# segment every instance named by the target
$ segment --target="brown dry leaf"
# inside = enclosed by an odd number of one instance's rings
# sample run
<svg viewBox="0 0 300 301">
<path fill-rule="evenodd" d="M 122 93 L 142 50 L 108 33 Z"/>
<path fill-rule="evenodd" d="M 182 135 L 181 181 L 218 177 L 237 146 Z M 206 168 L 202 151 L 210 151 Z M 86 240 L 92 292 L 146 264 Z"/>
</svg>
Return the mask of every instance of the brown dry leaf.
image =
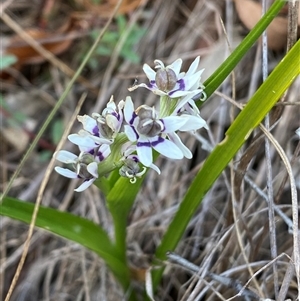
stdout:
<svg viewBox="0 0 300 301">
<path fill-rule="evenodd" d="M 284 16 L 279 16 L 274 19 L 269 26 L 267 30 L 268 40 L 268 47 L 273 50 L 281 50 L 286 46 L 287 42 L 287 30 L 288 22 L 287 17 L 287 12 L 286 8 L 281 11 Z M 262 6 L 259 2 L 255 2 L 252 0 L 234 0 L 236 8 L 238 14 L 240 19 L 246 27 L 250 30 L 255 26 L 260 19 L 262 14 Z M 299 22 L 300 18 L 298 21 L 299 26 L 300 26 Z M 299 14 L 300 16 L 300 9 Z"/>
<path fill-rule="evenodd" d="M 132 267 L 130 268 L 130 272 L 132 279 L 133 279 L 137 281 L 145 282 L 145 278 L 147 269 L 143 268 L 136 268 Z"/>
<path fill-rule="evenodd" d="M 28 146 L 30 139 L 30 138 L 23 130 L 19 128 L 9 127 L 3 127 L 1 130 L 1 135 L 2 133 L 4 139 L 18 151 L 23 153 Z"/>
<path fill-rule="evenodd" d="M 78 2 L 82 4 L 88 11 L 94 13 L 103 17 L 107 18 L 110 16 L 114 9 L 117 4 L 118 0 L 109 0 L 103 1 L 102 0 L 100 4 L 95 4 L 95 1 L 91 0 L 78 0 Z M 119 9 L 118 12 L 120 14 L 125 14 L 131 12 L 138 7 L 143 3 L 143 1 L 137 0 L 124 0 L 121 4 Z"/>
<path fill-rule="evenodd" d="M 38 42 L 46 49 L 56 55 L 60 54 L 68 49 L 72 43 L 72 39 L 63 38 L 59 39 L 56 37 L 59 35 L 68 33 L 71 29 L 69 20 L 67 26 L 66 24 L 54 33 L 39 29 L 35 28 L 27 29 L 24 31 L 28 34 Z M 29 45 L 22 39 L 16 35 L 8 39 L 4 52 L 6 54 L 10 54 L 15 55 L 18 59 L 17 65 L 30 64 L 35 64 L 40 63 L 45 61 L 45 58 L 41 56 L 38 52 Z"/>
</svg>

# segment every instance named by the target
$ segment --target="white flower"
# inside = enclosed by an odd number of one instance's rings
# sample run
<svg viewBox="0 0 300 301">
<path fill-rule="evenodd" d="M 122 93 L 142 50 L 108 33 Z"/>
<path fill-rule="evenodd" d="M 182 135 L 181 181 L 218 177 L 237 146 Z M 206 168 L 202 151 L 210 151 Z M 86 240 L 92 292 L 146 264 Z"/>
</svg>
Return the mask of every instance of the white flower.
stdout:
<svg viewBox="0 0 300 301">
<path fill-rule="evenodd" d="M 66 164 L 71 164 L 71 167 L 73 170 L 66 168 L 58 167 L 60 166 L 55 167 L 55 171 L 64 176 L 68 178 L 78 178 L 83 180 L 83 183 L 74 191 L 80 192 L 84 190 L 90 186 L 99 176 L 98 171 L 98 163 L 104 160 L 110 153 L 110 149 L 108 145 L 101 145 L 101 146 L 89 152 L 81 151 L 80 155 L 78 156 L 68 151 L 62 150 L 54 154 L 55 158 L 59 161 Z"/>
<path fill-rule="evenodd" d="M 114 139 L 119 132 L 123 123 L 123 112 L 122 110 L 124 106 L 124 101 L 122 100 L 119 102 L 118 107 L 116 106 L 112 96 L 106 107 L 103 111 L 102 114 L 94 113 L 93 112 L 92 117 L 98 122 L 98 126 L 99 130 L 101 136 L 110 139 Z"/>
<path fill-rule="evenodd" d="M 131 183 L 133 184 L 136 183 L 136 178 L 138 177 L 142 177 L 145 173 L 147 169 L 144 166 L 141 172 L 140 167 L 137 161 L 132 158 L 128 158 L 123 161 L 124 165 L 120 168 L 119 173 L 121 176 L 129 178 Z"/>
<path fill-rule="evenodd" d="M 134 153 L 138 150 L 137 149 L 136 145 L 133 145 L 132 142 L 126 142 L 122 147 L 121 152 L 123 155 L 124 156 L 120 159 L 124 162 L 127 160 L 131 160 L 137 163 L 141 162 L 137 154 L 132 154 Z M 161 173 L 160 169 L 153 163 L 148 167 L 154 170 L 159 174 Z M 141 175 L 140 176 L 144 174 L 145 170 Z"/>
<path fill-rule="evenodd" d="M 180 148 L 173 142 L 167 139 L 166 138 L 169 133 L 172 133 L 184 126 L 187 121 L 185 118 L 180 118 L 180 116 L 169 116 L 164 118 L 158 119 L 157 114 L 154 109 L 147 106 L 141 106 L 135 112 L 131 97 L 127 97 L 125 102 L 124 115 L 126 121 L 128 125 L 124 125 L 124 130 L 129 140 L 136 143 L 137 154 L 139 159 L 142 164 L 148 167 L 152 164 L 153 160 L 152 153 L 152 148 L 163 155 L 172 159 L 183 159 L 183 154 Z"/>
<path fill-rule="evenodd" d="M 72 179 L 78 178 L 83 179 L 83 183 L 79 187 L 74 190 L 78 192 L 81 192 L 89 187 L 98 177 L 98 169 L 97 171 L 98 165 L 96 161 L 95 163 L 93 156 L 83 153 L 80 154 L 79 157 L 72 153 L 64 150 L 62 150 L 54 154 L 57 160 L 64 163 L 73 165 L 74 171 L 69 169 L 56 166 L 55 171 L 64 176 L 68 178 L 74 178 Z"/>
<path fill-rule="evenodd" d="M 86 131 L 85 130 L 81 130 L 76 134 L 71 134 L 68 136 L 68 140 L 79 147 L 81 151 L 89 152 L 93 152 L 96 148 L 97 149 L 103 145 L 107 145 L 109 149 L 109 145 L 113 143 L 113 142 L 114 141 L 103 138 L 97 137 L 99 136 L 94 136 Z M 84 115 L 88 117 L 90 116 L 86 115 Z"/>
<path fill-rule="evenodd" d="M 129 91 L 134 90 L 139 87 L 144 87 L 150 90 L 155 94 L 162 96 L 167 96 L 171 98 L 176 98 L 188 95 L 192 92 L 193 96 L 199 94 L 199 97 L 203 91 L 204 87 L 201 82 L 201 74 L 203 73 L 204 69 L 197 71 L 200 60 L 199 55 L 193 62 L 186 73 L 180 71 L 182 64 L 182 60 L 178 59 L 170 65 L 165 67 L 164 63 L 158 59 L 153 62 L 156 64 L 155 69 L 159 69 L 157 71 L 153 70 L 148 64 L 144 64 L 143 69 L 146 75 L 149 80 L 149 84 L 141 83 L 143 84 L 136 85 L 129 89 Z"/>
<path fill-rule="evenodd" d="M 124 101 L 120 101 L 117 108 L 114 101 L 112 96 L 106 107 L 101 114 L 95 113 L 92 114 L 92 117 L 88 115 L 78 116 L 78 120 L 82 123 L 83 129 L 77 134 L 72 134 L 67 137 L 73 143 L 81 147 L 81 146 L 93 149 L 98 147 L 102 144 L 112 144 L 117 134 L 118 134 L 123 123 L 123 114 L 122 110 L 124 106 Z"/>
</svg>

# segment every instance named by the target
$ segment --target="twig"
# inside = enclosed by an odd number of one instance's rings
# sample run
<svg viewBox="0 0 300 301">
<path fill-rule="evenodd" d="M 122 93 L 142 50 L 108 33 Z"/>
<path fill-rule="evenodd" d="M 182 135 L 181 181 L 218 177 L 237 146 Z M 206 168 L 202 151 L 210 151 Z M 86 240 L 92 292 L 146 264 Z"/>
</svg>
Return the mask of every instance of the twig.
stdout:
<svg viewBox="0 0 300 301">
<path fill-rule="evenodd" d="M 32 37 L 28 33 L 22 29 L 22 27 L 13 20 L 9 15 L 4 12 L 3 11 L 1 15 L 0 13 L 0 18 L 12 29 L 29 45 L 35 50 L 43 57 L 67 75 L 71 77 L 75 76 L 75 71 L 74 71 L 49 51 L 46 49 Z M 77 80 L 90 90 L 96 95 L 99 91 L 93 86 L 92 86 L 88 80 L 81 76 L 78 76 Z"/>
<path fill-rule="evenodd" d="M 98 98 L 97 102 L 94 108 L 92 109 L 96 112 L 97 112 L 99 111 L 103 101 L 107 95 L 106 96 L 107 87 L 109 84 L 114 69 L 118 61 L 118 56 L 127 40 L 129 35 L 136 24 L 143 11 L 144 7 L 147 3 L 148 2 L 147 0 L 143 0 L 143 2 L 137 12 L 135 12 L 131 18 L 131 19 L 125 30 L 122 34 L 119 40 L 112 53 L 110 61 L 108 66 L 104 74 L 103 79 L 100 90 L 101 94 Z"/>
<path fill-rule="evenodd" d="M 267 184 L 268 206 L 269 227 L 270 239 L 270 246 L 271 256 L 273 259 L 277 257 L 276 228 L 275 222 L 274 201 L 273 181 L 272 168 L 272 160 L 270 150 L 270 145 L 269 140 L 265 136 L 265 152 L 267 171 Z M 267 32 L 265 29 L 262 35 L 262 71 L 263 81 L 267 80 L 268 74 L 268 47 Z M 277 299 L 279 288 L 278 278 L 277 265 L 275 261 L 273 265 L 274 288 L 275 298 Z M 265 14 L 269 5 L 269 1 L 263 0 L 262 3 L 262 15 Z M 269 112 L 265 117 L 264 125 L 268 131 L 270 127 L 270 117 Z"/>
<path fill-rule="evenodd" d="M 293 244 L 294 262 L 298 287 L 298 298 L 300 301 L 300 247 L 298 223 L 298 207 L 297 192 L 296 183 L 293 174 L 292 168 L 288 159 L 284 151 L 277 141 L 269 131 L 261 125 L 260 128 L 272 143 L 275 148 L 280 156 L 285 165 L 286 168 L 289 175 L 291 188 L 292 207 L 293 225 Z"/>
<path fill-rule="evenodd" d="M 211 279 L 228 287 L 232 288 L 240 295 L 244 297 L 247 301 L 251 300 L 250 297 L 259 300 L 259 295 L 258 297 L 255 293 L 248 289 L 243 286 L 240 281 L 227 277 L 219 275 L 216 274 L 211 272 L 206 272 L 206 276 L 210 277 Z M 196 273 L 199 275 L 200 271 L 199 267 L 184 258 L 173 252 L 167 252 L 166 256 L 169 260 L 174 262 L 186 268 L 188 271 Z"/>
<path fill-rule="evenodd" d="M 299 1 L 294 1 L 289 1 L 288 4 L 288 32 L 287 51 L 289 51 L 296 42 L 297 40 L 298 17 L 299 5 Z"/>
<path fill-rule="evenodd" d="M 9 301 L 19 278 L 22 269 L 29 250 L 31 240 L 37 217 L 38 212 L 42 199 L 44 190 L 47 184 L 53 169 L 56 159 L 53 157 L 50 162 L 46 171 L 45 177 L 41 184 L 33 212 L 26 240 L 24 244 L 24 249 L 15 273 L 6 296 L 5 301 Z M 84 94 L 79 101 L 77 106 L 70 120 L 69 124 L 64 133 L 62 138 L 57 147 L 57 150 L 61 149 L 69 133 L 76 118 L 87 95 L 88 94 Z"/>
</svg>

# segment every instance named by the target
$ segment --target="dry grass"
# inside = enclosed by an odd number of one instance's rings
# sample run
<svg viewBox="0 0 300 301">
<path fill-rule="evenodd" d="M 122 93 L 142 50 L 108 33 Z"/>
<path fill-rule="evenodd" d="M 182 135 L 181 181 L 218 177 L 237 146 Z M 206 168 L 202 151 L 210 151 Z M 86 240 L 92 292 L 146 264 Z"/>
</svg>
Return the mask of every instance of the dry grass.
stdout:
<svg viewBox="0 0 300 301">
<path fill-rule="evenodd" d="M 289 299 L 296 300 L 298 287 L 295 277 L 289 269 L 293 246 L 293 236 L 288 230 L 292 212 L 291 207 L 290 185 L 285 168 L 280 157 L 271 144 L 270 159 L 265 156 L 264 139 L 258 128 L 237 155 L 233 163 L 225 170 L 205 197 L 197 213 L 192 219 L 176 252 L 199 267 L 199 274 L 189 272 L 180 265 L 168 262 L 164 277 L 157 293 L 156 300 L 227 300 L 236 295 L 236 291 L 221 284 L 206 276 L 208 272 L 229 277 L 245 284 L 251 279 L 248 288 L 262 298 L 275 299 L 274 282 L 278 281 L 278 286 L 287 285 L 287 292 L 281 300 Z M 208 132 L 200 130 L 201 137 L 184 135 L 185 144 L 195 152 L 193 160 L 173 161 L 160 157 L 157 162 L 162 171 L 160 178 L 155 172 L 150 171 L 135 203 L 128 225 L 128 256 L 133 267 L 138 271 L 148 267 L 158 244 L 194 176 L 207 156 L 209 147 L 221 141 L 225 132 L 238 109 L 225 99 L 236 93 L 236 101 L 241 104 L 245 103 L 261 83 L 261 72 L 260 47 L 254 46 L 235 70 L 235 90 L 233 94 L 230 80 L 204 104 L 201 110 L 202 115 L 208 122 L 210 128 Z M 190 62 L 198 55 L 202 56 L 201 66 L 206 68 L 204 75 L 205 79 L 215 70 L 229 52 L 220 23 L 219 16 L 223 17 L 232 48 L 241 41 L 243 31 L 237 20 L 232 4 L 221 1 L 189 1 L 155 0 L 127 15 L 129 23 L 135 20 L 147 30 L 136 50 L 142 61 L 151 64 L 156 57 L 168 63 L 180 57 L 186 62 Z M 26 261 L 11 300 L 26 301 L 125 300 L 122 291 L 101 260 L 93 253 L 75 244 L 38 229 L 34 233 Z M 26 119 L 10 141 L 8 137 L 10 116 L 3 113 L 0 153 L 2 191 L 17 166 L 31 138 L 39 129 L 56 100 L 61 95 L 69 80 L 68 75 L 57 65 L 45 63 L 8 70 L 12 78 L 3 80 L 2 93 L 11 110 L 24 114 Z M 127 90 L 137 76 L 140 82 L 145 81 L 141 66 L 120 58 L 116 50 L 111 57 L 99 57 L 95 68 L 86 69 L 83 75 L 84 80 L 75 84 L 56 118 L 67 124 L 83 91 L 90 91 L 81 113 L 100 111 L 113 93 L 117 102 L 129 94 Z M 44 194 L 42 204 L 88 218 L 100 224 L 112 235 L 113 228 L 103 197 L 94 186 L 83 193 L 73 193 L 76 183 L 53 173 Z M 272 132 L 290 160 L 299 190 L 300 186 L 299 140 L 294 133 L 299 125 L 299 95 L 300 83 L 298 78 L 284 99 L 291 105 L 283 106 L 278 105 L 271 115 L 272 122 L 278 122 Z M 0 300 L 4 299 L 21 255 L 28 227 L 5 217 L 1 217 L 1 233 Z M 36 200 L 38 190 L 44 175 L 48 160 L 41 160 L 46 151 L 52 152 L 55 146 L 48 131 L 16 180 L 9 194 L 24 200 L 32 202 Z M 42 1 L 19 1 L 9 3 L 6 11 L 14 21 L 24 27 L 34 25 L 42 6 Z M 72 70 L 76 70 L 81 59 L 78 53 L 92 43 L 88 37 L 81 36 L 59 59 Z M 275 208 L 281 210 L 285 220 L 276 213 L 271 222 L 275 227 L 274 231 L 269 230 L 268 206 L 265 199 L 267 194 L 267 167 L 271 161 Z M 158 99 L 141 88 L 131 93 L 136 103 L 152 105 Z M 270 71 L 284 54 L 269 52 Z M 58 2 L 55 7 L 66 14 L 71 13 L 72 5 Z M 98 96 L 86 86 L 84 79 L 99 89 Z M 271 247 L 277 255 L 275 269 L 272 264 Z M 94 20 L 89 26 L 100 28 L 104 22 Z M 2 34 L 11 34 L 11 29 L 3 25 Z M 205 151 L 201 146 L 200 138 L 206 140 Z M 255 300 L 244 296 L 233 300 Z M 137 280 L 135 286 L 142 288 L 142 282 Z M 79 130 L 79 125 L 74 123 L 74 131 Z M 73 147 L 66 142 L 66 150 Z M 272 234 L 276 241 L 269 240 Z"/>
</svg>

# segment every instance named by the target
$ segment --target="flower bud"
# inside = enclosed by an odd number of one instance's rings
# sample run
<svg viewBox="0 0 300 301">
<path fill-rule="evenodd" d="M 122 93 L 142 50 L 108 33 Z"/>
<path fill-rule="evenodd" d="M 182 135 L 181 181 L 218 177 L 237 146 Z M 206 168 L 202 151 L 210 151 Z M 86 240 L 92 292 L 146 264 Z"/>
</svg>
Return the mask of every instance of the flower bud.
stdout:
<svg viewBox="0 0 300 301">
<path fill-rule="evenodd" d="M 157 135 L 162 131 L 163 127 L 160 120 L 157 120 L 152 108 L 145 106 L 141 106 L 138 110 L 137 115 L 138 115 L 140 119 L 138 124 L 137 127 L 138 132 L 143 135 L 150 137 L 153 137 Z"/>
<path fill-rule="evenodd" d="M 161 69 L 156 72 L 155 79 L 156 84 L 158 88 L 162 91 L 166 92 L 170 91 L 175 87 L 177 79 L 177 77 L 175 73 L 172 69 L 166 68 L 165 69 Z"/>
<path fill-rule="evenodd" d="M 136 181 L 136 177 L 141 177 L 146 171 L 146 169 L 145 166 L 141 172 L 140 169 L 139 163 L 132 159 L 125 159 L 124 161 L 124 165 L 120 168 L 119 173 L 121 176 L 129 178 L 131 183 L 135 183 Z"/>
<path fill-rule="evenodd" d="M 94 162 L 94 158 L 93 155 L 85 153 L 84 153 L 79 156 L 78 160 L 74 165 L 74 167 L 78 176 L 84 179 L 88 179 L 94 177 L 88 172 L 87 167 L 90 163 Z"/>
</svg>

